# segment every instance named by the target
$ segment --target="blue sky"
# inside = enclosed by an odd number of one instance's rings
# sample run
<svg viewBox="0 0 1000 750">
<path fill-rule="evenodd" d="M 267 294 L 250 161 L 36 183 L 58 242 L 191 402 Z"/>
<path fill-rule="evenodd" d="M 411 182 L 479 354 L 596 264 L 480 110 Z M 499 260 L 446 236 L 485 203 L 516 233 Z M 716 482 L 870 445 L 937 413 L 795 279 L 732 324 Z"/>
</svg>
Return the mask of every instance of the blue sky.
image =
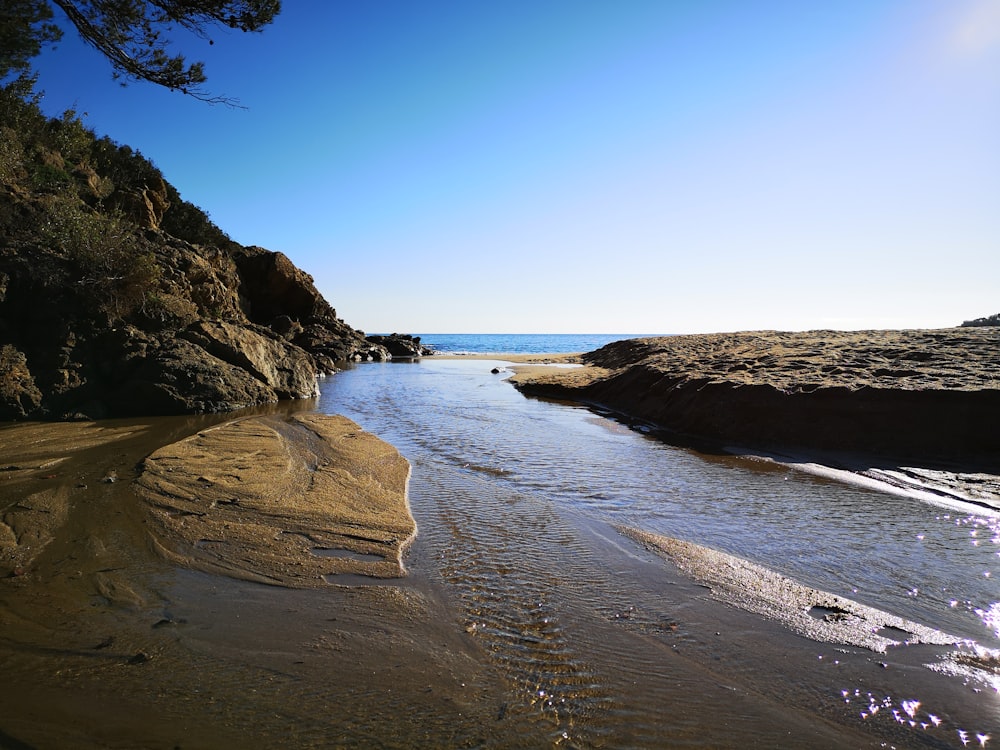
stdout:
<svg viewBox="0 0 1000 750">
<path fill-rule="evenodd" d="M 247 110 L 212 106 L 138 82 L 120 88 L 103 58 L 70 35 L 37 61 L 49 114 L 75 107 L 88 126 L 150 156 L 186 199 L 202 207 L 236 241 L 282 251 L 309 274 L 346 322 L 370 332 L 589 332 L 680 333 L 759 329 L 943 327 L 1000 311 L 1000 4 L 992 0 L 852 0 L 842 2 L 517 0 L 501 3 L 390 0 L 360 3 L 289 0 L 275 23 L 260 34 L 213 33 L 214 45 L 178 38 L 189 59 L 205 60 L 210 91 L 237 97 Z"/>
</svg>

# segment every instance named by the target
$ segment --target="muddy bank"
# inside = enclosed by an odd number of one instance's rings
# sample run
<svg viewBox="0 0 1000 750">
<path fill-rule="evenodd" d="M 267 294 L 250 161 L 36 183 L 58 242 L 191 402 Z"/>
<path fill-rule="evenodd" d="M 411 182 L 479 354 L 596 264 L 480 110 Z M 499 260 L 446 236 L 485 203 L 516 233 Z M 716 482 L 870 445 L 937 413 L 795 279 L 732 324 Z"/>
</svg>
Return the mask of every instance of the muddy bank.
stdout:
<svg viewBox="0 0 1000 750">
<path fill-rule="evenodd" d="M 1000 332 L 993 328 L 934 330 L 841 332 L 753 332 L 648 338 L 613 343 L 581 357 L 588 366 L 574 370 L 531 368 L 511 379 L 523 393 L 599 404 L 668 429 L 677 440 L 725 447 L 735 445 L 777 450 L 843 451 L 924 465 L 944 464 L 995 473 L 1000 453 L 1000 434 L 995 429 L 1000 413 Z"/>
</svg>

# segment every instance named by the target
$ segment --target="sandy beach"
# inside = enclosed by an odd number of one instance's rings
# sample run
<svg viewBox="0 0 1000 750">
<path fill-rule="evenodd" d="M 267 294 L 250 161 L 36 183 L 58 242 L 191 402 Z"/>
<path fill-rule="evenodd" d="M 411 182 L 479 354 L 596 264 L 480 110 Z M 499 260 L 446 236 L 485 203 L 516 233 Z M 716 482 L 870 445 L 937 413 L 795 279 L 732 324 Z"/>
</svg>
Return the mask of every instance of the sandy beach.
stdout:
<svg viewBox="0 0 1000 750">
<path fill-rule="evenodd" d="M 0 430 L 0 651 L 13 690 L 0 703 L 0 747 L 242 747 L 249 740 L 293 746 L 560 746 L 559 733 L 597 738 L 608 696 L 638 677 L 652 682 L 633 697 L 687 706 L 692 725 L 680 731 L 694 747 L 708 727 L 701 716 L 725 716 L 705 746 L 741 747 L 748 735 L 771 747 L 792 738 L 814 747 L 926 746 L 824 708 L 821 720 L 801 703 L 788 674 L 807 674 L 819 656 L 837 662 L 838 679 L 890 695 L 902 675 L 920 695 L 934 696 L 956 726 L 970 726 L 959 681 L 944 690 L 925 667 L 931 661 L 989 680 L 994 662 L 951 647 L 959 638 L 839 596 L 803 585 L 730 554 L 629 527 L 605 528 L 542 506 L 504 521 L 466 494 L 448 500 L 456 510 L 433 518 L 418 532 L 408 497 L 409 464 L 394 448 L 347 419 L 310 413 L 310 404 L 216 417 L 7 426 Z M 593 383 L 618 382 L 633 367 L 634 355 L 504 356 L 518 384 L 541 384 L 545 394 L 591 402 Z M 623 585 L 672 602 L 669 615 L 655 614 L 653 605 L 595 604 L 568 597 L 584 581 L 613 570 Z M 529 559 L 548 560 L 554 577 L 536 593 L 529 580 L 521 588 L 529 624 L 517 631 L 506 608 L 523 605 L 492 601 L 492 582 L 506 581 Z M 589 642 L 617 644 L 631 655 L 560 661 L 574 642 L 554 627 L 544 600 L 565 597 L 565 626 Z M 654 368 L 687 367 L 669 362 L 677 341 L 643 343 Z M 532 685 L 532 669 L 550 669 L 566 698 Z M 609 657 L 623 678 L 587 676 Z M 571 700 L 587 708 L 580 714 L 560 712 L 558 700 Z M 528 672 L 510 672 L 509 642 Z M 702 361 L 706 339 L 688 353 L 687 363 Z M 664 673 L 643 674 L 654 658 Z"/>
</svg>

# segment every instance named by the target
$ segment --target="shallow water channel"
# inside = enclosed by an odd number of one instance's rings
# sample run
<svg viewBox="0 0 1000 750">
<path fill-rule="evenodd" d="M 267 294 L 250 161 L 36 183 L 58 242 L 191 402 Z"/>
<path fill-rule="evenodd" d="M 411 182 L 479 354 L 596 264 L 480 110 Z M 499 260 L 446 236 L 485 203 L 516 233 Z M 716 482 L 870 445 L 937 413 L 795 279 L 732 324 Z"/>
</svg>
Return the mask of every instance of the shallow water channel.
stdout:
<svg viewBox="0 0 1000 750">
<path fill-rule="evenodd" d="M 0 490 L 0 501 L 17 503 L 23 488 L 58 486 L 67 503 L 62 530 L 21 577 L 0 580 L 0 748 L 97 747 L 190 748 L 264 747 L 483 747 L 731 748 L 990 747 L 1000 742 L 1000 696 L 994 683 L 928 669 L 950 648 L 905 645 L 882 652 L 809 640 L 764 617 L 736 610 L 617 530 L 621 525 L 683 539 L 751 560 L 810 586 L 867 604 L 989 648 L 999 648 L 1000 518 L 980 508 L 942 506 L 816 476 L 786 464 L 679 449 L 585 408 L 523 397 L 484 360 L 427 358 L 419 363 L 361 364 L 324 381 L 318 401 L 278 407 L 343 414 L 397 448 L 413 467 L 408 491 L 419 534 L 404 558 L 409 575 L 396 581 L 345 580 L 320 590 L 289 590 L 178 568 L 155 553 L 129 480 L 149 451 L 232 416 L 118 422 L 136 436 L 72 455 L 57 467 Z M 103 483 L 111 467 L 121 481 Z"/>
<path fill-rule="evenodd" d="M 879 655 L 807 642 L 760 625 L 758 632 L 722 632 L 719 628 L 748 626 L 702 605 L 708 596 L 645 567 L 650 558 L 612 528 L 629 526 L 698 543 L 754 561 L 805 584 L 873 606 L 991 648 L 999 647 L 1000 518 L 972 507 L 938 505 L 824 478 L 784 465 L 748 458 L 703 454 L 671 446 L 585 408 L 525 398 L 491 370 L 491 361 L 425 360 L 421 362 L 360 366 L 327 382 L 317 409 L 346 415 L 394 445 L 412 462 L 411 503 L 421 531 L 410 562 L 416 574 L 440 580 L 460 610 L 465 628 L 487 650 L 506 678 L 518 683 L 562 733 L 582 744 L 654 746 L 662 742 L 769 745 L 779 737 L 783 711 L 812 713 L 890 735 L 895 741 L 963 746 L 962 739 L 1000 733 L 1000 700 L 994 687 L 965 684 L 968 706 L 942 729 L 948 696 L 935 706 L 935 684 L 946 679 L 914 665 L 893 669 L 892 661 L 932 662 L 932 653 Z M 672 671 L 676 656 L 687 653 L 698 668 Z M 877 667 L 870 685 L 866 671 L 847 657 Z M 744 691 L 760 693 L 745 706 Z"/>
</svg>

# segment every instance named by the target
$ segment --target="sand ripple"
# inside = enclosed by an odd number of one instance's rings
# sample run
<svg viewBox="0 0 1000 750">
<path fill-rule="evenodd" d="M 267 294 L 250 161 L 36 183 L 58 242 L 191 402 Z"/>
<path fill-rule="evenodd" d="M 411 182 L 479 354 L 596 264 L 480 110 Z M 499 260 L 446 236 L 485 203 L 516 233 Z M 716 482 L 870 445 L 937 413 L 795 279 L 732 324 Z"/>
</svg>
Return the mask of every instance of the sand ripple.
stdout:
<svg viewBox="0 0 1000 750">
<path fill-rule="evenodd" d="M 148 505 L 149 523 L 157 550 L 178 564 L 246 579 L 295 587 L 312 587 L 355 580 L 356 574 L 389 579 L 405 574 L 400 556 L 417 531 L 405 497 L 410 465 L 395 449 L 341 416 L 297 415 L 289 417 L 254 417 L 228 422 L 158 450 L 147 458 L 135 486 Z"/>
</svg>

